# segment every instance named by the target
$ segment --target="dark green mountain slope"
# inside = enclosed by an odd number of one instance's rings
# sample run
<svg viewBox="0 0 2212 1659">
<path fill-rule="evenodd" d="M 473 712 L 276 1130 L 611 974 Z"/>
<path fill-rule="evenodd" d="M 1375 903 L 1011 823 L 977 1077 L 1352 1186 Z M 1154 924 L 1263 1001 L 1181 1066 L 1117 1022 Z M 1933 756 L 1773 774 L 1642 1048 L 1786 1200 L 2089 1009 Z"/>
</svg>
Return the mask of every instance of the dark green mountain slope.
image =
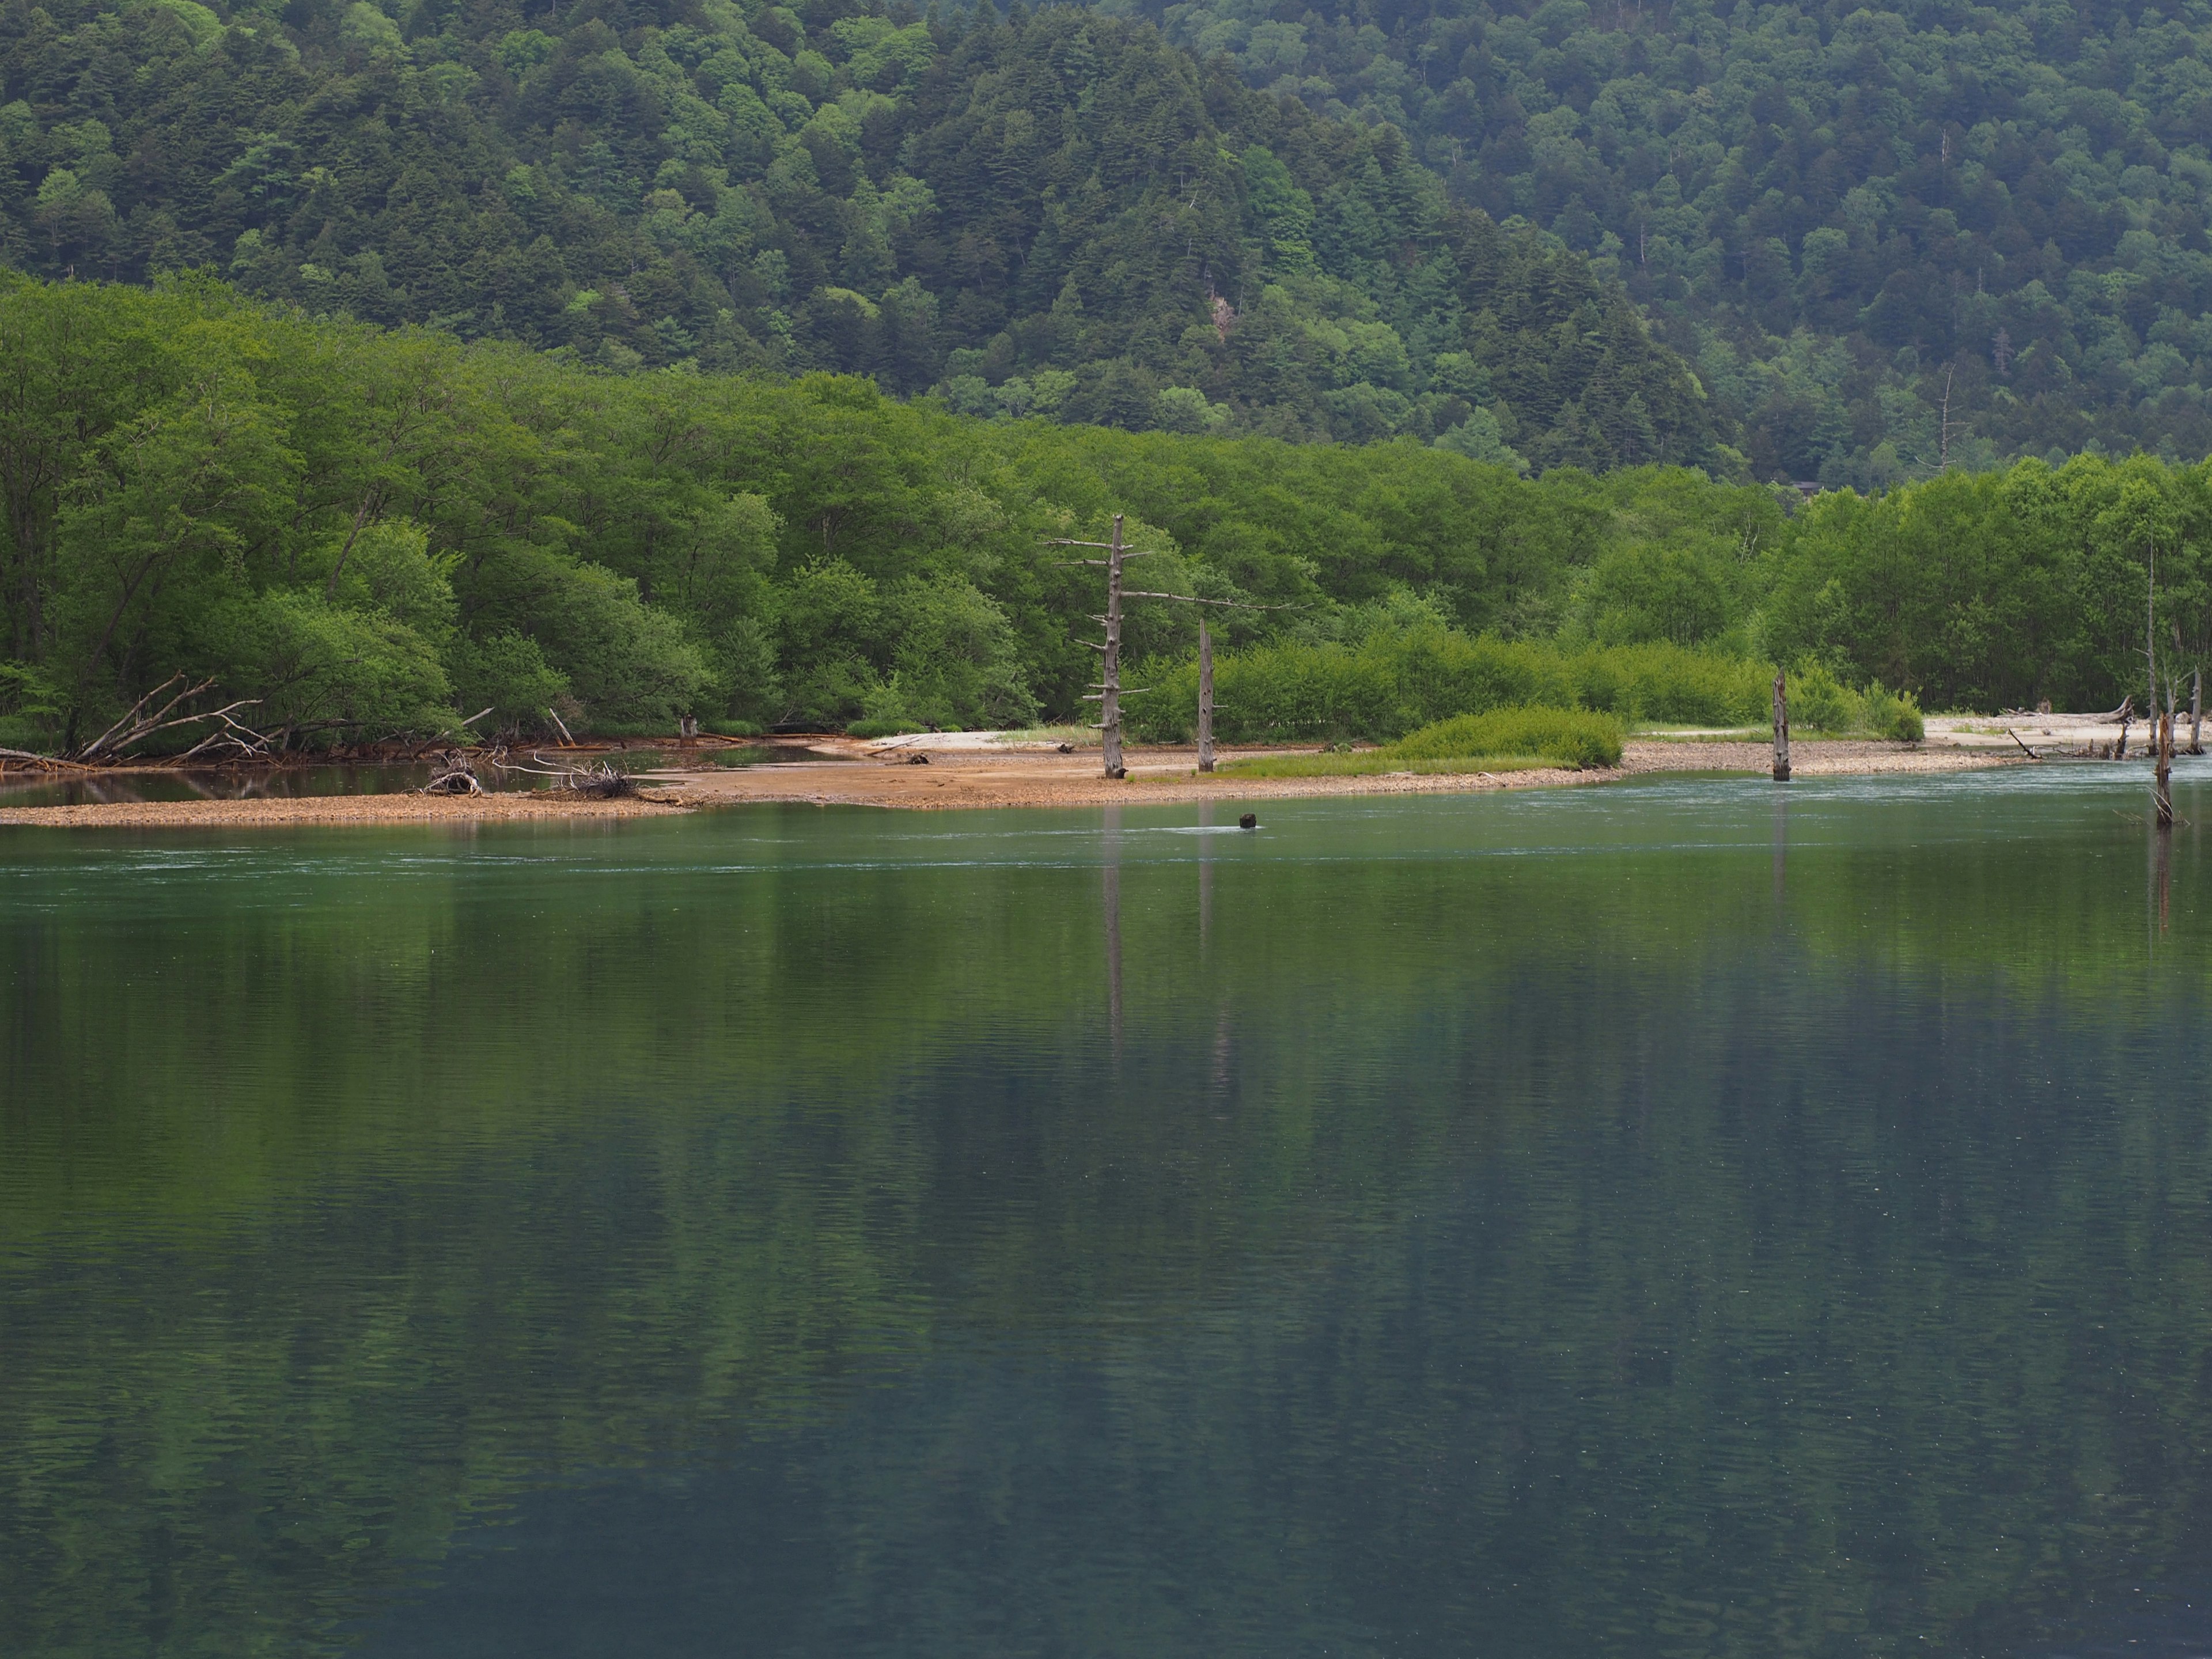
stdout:
<svg viewBox="0 0 2212 1659">
<path fill-rule="evenodd" d="M 312 0 L 218 12 L 190 0 L 35 6 L 13 0 L 0 16 L 0 252 L 23 269 L 139 279 L 163 268 L 212 265 L 251 292 L 380 322 L 429 321 L 467 336 L 507 336 L 605 365 L 867 371 L 902 394 L 939 387 L 956 408 L 1148 427 L 1361 440 L 1407 434 L 1488 459 L 1592 465 L 1712 457 L 1709 405 L 1676 356 L 1651 343 L 1624 289 L 1555 242 L 1455 205 L 1395 129 L 1331 118 L 1198 66 L 1146 25 L 1065 9 L 944 26 L 826 0 L 800 13 L 716 0 L 588 0 L 546 14 L 495 0 Z"/>
<path fill-rule="evenodd" d="M 1937 0 L 1867 9 L 1854 0 L 1589 4 L 1583 0 L 1105 0 L 1108 7 L 1152 15 L 1192 51 L 1232 58 L 1245 81 L 1326 112 L 1396 123 L 1462 199 L 1543 225 L 1622 276 L 1742 429 L 1762 475 L 1881 484 L 1958 462 L 2098 446 L 2199 457 L 2212 449 L 2212 258 L 2203 196 L 2212 171 L 2212 9 L 2197 0 L 2041 0 L 2002 7 Z"/>
</svg>

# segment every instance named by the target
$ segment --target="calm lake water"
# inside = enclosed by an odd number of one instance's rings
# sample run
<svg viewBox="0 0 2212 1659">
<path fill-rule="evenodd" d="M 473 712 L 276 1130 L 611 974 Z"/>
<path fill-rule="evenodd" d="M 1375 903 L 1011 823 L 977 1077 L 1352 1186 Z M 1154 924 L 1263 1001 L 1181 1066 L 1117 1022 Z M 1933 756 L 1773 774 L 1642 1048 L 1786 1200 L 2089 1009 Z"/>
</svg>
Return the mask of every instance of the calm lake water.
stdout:
<svg viewBox="0 0 2212 1659">
<path fill-rule="evenodd" d="M 1263 805 L 1259 833 L 1202 827 L 1198 809 L 922 816 L 769 807 L 647 823 L 202 836 L 0 832 L 0 1655 L 1478 1656 L 2212 1652 L 2212 773 L 2183 775 L 2180 829 L 2160 856 L 2135 768 L 2051 767 L 1928 781 L 1672 779 L 1589 791 Z"/>
</svg>

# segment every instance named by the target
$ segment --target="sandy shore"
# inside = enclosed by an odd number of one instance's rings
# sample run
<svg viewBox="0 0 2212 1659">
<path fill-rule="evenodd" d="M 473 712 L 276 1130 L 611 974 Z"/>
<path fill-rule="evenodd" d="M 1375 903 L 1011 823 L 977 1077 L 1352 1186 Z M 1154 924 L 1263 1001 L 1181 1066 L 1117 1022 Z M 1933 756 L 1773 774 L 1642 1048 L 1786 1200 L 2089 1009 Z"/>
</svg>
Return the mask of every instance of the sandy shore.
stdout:
<svg viewBox="0 0 2212 1659">
<path fill-rule="evenodd" d="M 745 767 L 667 770 L 649 775 L 650 799 L 585 800 L 541 791 L 494 793 L 478 797 L 428 797 L 413 793 L 0 807 L 0 825 L 174 828 L 494 822 L 659 817 L 706 807 L 781 802 L 924 810 L 1170 804 L 1324 797 L 1456 793 L 1601 784 L 1633 775 L 1670 771 L 1768 771 L 1771 751 L 1765 743 L 1637 739 L 1627 744 L 1620 768 L 1586 771 L 1547 769 L 1472 775 L 1412 775 L 1271 779 L 1197 772 L 1191 748 L 1131 749 L 1126 781 L 1103 779 L 1097 749 L 1062 754 L 1046 748 L 977 744 L 970 736 L 935 744 L 908 740 L 895 748 L 833 738 L 784 744 L 804 760 Z M 1793 746 L 1793 769 L 1801 775 L 1946 772 L 2027 763 L 2025 755 L 1944 746 L 1917 747 L 1868 741 L 1800 741 Z"/>
<path fill-rule="evenodd" d="M 1297 798 L 1447 793 L 1599 784 L 1643 773 L 1705 770 L 1767 772 L 1772 761 L 1768 744 L 1746 742 L 1631 741 L 1619 769 L 1584 771 L 1550 769 L 1471 775 L 1412 775 L 1267 779 L 1228 773 L 1200 776 L 1191 748 L 1130 749 L 1126 781 L 1105 780 L 1096 749 L 1066 755 L 1031 749 L 988 750 L 970 743 L 924 747 L 910 740 L 896 750 L 817 738 L 815 752 L 851 756 L 804 763 L 665 773 L 655 775 L 700 805 L 772 801 L 923 809 L 1175 804 L 1212 799 L 1251 801 Z M 1793 769 L 1801 775 L 1958 771 L 2009 764 L 2026 757 L 1861 741 L 1804 741 L 1793 746 Z M 926 765 L 913 762 L 916 752 L 929 755 Z"/>
</svg>

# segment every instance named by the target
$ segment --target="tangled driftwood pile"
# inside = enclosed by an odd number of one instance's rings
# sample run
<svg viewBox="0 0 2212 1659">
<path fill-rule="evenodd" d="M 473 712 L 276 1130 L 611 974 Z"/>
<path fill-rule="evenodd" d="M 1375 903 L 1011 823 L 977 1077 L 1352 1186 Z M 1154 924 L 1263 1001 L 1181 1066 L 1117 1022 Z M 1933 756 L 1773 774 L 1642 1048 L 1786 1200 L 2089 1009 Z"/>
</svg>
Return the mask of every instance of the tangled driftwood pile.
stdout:
<svg viewBox="0 0 2212 1659">
<path fill-rule="evenodd" d="M 422 793 L 465 796 L 481 795 L 485 792 L 469 757 L 462 750 L 447 750 L 437 757 L 432 777 L 422 787 Z"/>
</svg>

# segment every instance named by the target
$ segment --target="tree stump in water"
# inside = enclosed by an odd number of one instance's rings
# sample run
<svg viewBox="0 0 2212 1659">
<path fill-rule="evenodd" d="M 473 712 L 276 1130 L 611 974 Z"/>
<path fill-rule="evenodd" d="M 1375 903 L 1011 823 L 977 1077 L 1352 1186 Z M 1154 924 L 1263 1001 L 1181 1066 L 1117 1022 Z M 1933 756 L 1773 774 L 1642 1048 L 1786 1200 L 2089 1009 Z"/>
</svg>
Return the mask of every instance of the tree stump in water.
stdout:
<svg viewBox="0 0 2212 1659">
<path fill-rule="evenodd" d="M 1790 781 L 1791 775 L 1785 674 L 1778 670 L 1772 685 L 1773 760 L 1771 775 L 1774 781 Z"/>
</svg>

